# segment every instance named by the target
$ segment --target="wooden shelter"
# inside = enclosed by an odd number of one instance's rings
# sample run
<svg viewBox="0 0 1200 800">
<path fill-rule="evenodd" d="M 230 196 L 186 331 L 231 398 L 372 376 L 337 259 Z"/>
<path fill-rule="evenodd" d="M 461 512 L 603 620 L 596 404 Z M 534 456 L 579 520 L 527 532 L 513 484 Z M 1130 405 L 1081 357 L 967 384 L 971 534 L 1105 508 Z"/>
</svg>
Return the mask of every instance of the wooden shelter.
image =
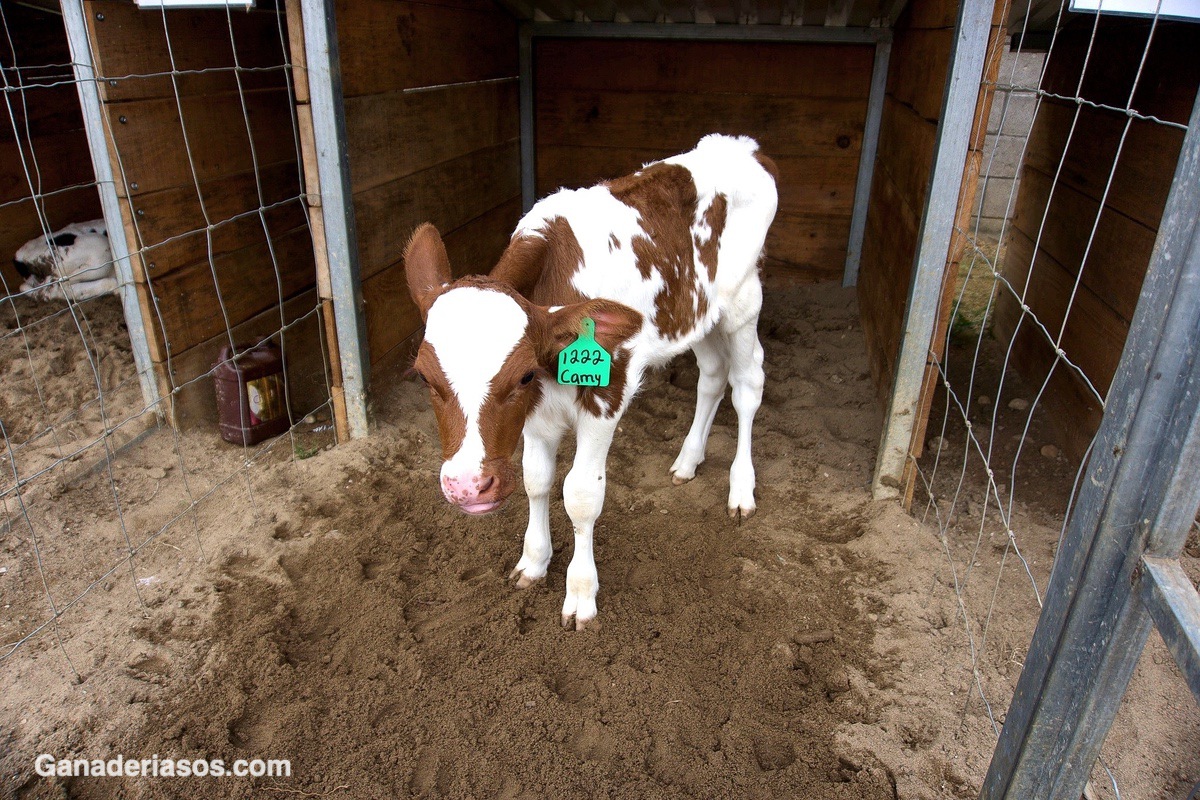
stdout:
<svg viewBox="0 0 1200 800">
<path fill-rule="evenodd" d="M 710 131 L 753 134 L 781 167 L 781 208 L 768 241 L 768 269 L 795 280 L 856 283 L 875 388 L 887 411 L 875 486 L 881 495 L 912 488 L 911 459 L 920 452 L 934 371 L 945 328 L 963 236 L 980 164 L 990 96 L 1007 33 L 1004 5 L 984 0 L 872 0 L 803 4 L 780 0 L 747 3 L 567 0 L 435 0 L 424 2 L 292 0 L 252 11 L 225 9 L 146 10 L 120 0 L 75 0 L 62 6 L 79 82 L 83 124 L 110 225 L 125 234 L 114 254 L 128 270 L 127 316 L 149 395 L 176 425 L 210 419 L 214 411 L 207 374 L 223 344 L 283 332 L 293 393 L 307 402 L 331 401 L 342 437 L 366 433 L 371 371 L 398 359 L 421 325 L 405 289 L 401 251 L 414 226 L 430 220 L 443 231 L 456 270 L 485 271 L 496 261 L 524 207 L 555 187 L 590 184 L 683 149 Z M 1117 211 L 1099 233 L 1147 249 L 1170 176 L 1172 131 L 1138 125 L 1108 203 Z M 1046 160 L 1061 144 L 1062 104 L 1046 103 L 1038 116 L 1011 245 L 1018 257 L 1033 241 L 1025 220 L 1045 185 Z M 1084 286 L 1114 313 L 1097 313 L 1107 354 L 1096 353 L 1094 381 L 1103 383 L 1123 339 L 1120 319 L 1137 295 L 1137 270 L 1113 267 L 1107 286 Z M 1190 29 L 1161 36 L 1147 69 L 1170 75 L 1161 113 L 1181 117 L 1195 82 Z M 1040 283 L 1063 285 L 1079 234 L 1065 221 L 1039 248 L 1065 267 L 1060 277 L 1038 274 Z M 1090 183 L 1083 166 L 1111 132 L 1076 138 L 1065 183 Z M 1056 194 L 1054 212 L 1098 198 Z M 1070 82 L 1069 47 L 1049 67 Z M 1023 364 L 1040 364 L 1037 346 L 1020 341 Z M 1015 330 L 1012 309 L 1000 307 L 998 330 Z M 1128 21 L 1102 26 L 1101 36 L 1121 37 Z M 1108 79 L 1119 94 L 1120 59 L 1113 59 Z M 1143 151 L 1161 163 L 1141 167 L 1132 154 Z M 1121 189 L 1150 181 L 1158 188 L 1142 193 Z M 1071 395 L 1070 378 L 1059 377 L 1058 395 Z"/>
<path fill-rule="evenodd" d="M 431 3 L 289 1 L 281 8 L 147 10 L 119 0 L 88 0 L 63 6 L 100 188 L 113 229 L 126 234 L 113 253 L 128 270 L 127 316 L 150 396 L 176 425 L 211 418 L 213 407 L 206 375 L 222 345 L 283 329 L 296 394 L 319 393 L 325 373 L 342 435 L 365 433 L 370 371 L 396 358 L 420 321 L 405 292 L 400 252 L 412 228 L 428 219 L 443 231 L 456 269 L 482 272 L 494 263 L 521 213 L 539 193 L 623 174 L 648 160 L 686 149 L 710 131 L 753 134 L 781 166 L 781 207 L 768 244 L 769 268 L 799 280 L 858 282 L 879 396 L 890 392 L 907 292 L 925 214 L 960 9 L 954 1 L 702 4 L 441 1 Z M 963 37 L 981 57 L 987 42 L 991 4 L 978 2 L 984 24 Z M 982 58 L 964 80 L 972 88 L 958 115 L 974 119 Z M 963 171 L 960 163 L 943 172 L 956 196 Z"/>
<path fill-rule="evenodd" d="M 420 319 L 406 295 L 400 255 L 408 234 L 419 223 L 432 220 L 443 232 L 456 269 L 484 271 L 495 262 L 524 207 L 555 187 L 584 185 L 625 173 L 650 160 L 687 149 L 708 131 L 752 134 L 781 166 L 781 208 L 768 241 L 769 269 L 797 280 L 858 282 L 875 376 L 881 398 L 890 392 L 906 303 L 939 141 L 948 149 L 953 137 L 938 137 L 954 54 L 960 5 L 948 0 L 915 0 L 905 3 L 756 4 L 502 3 L 447 1 L 420 4 L 375 2 L 299 3 L 288 12 L 310 17 L 323 8 L 337 46 L 341 96 L 335 99 L 345 126 L 351 225 L 359 271 L 367 371 L 386 362 L 419 330 Z M 967 42 L 974 55 L 959 83 L 970 88 L 958 102 L 957 147 L 964 152 L 977 107 L 984 51 L 1000 39 L 991 3 L 977 4 Z M 941 170 L 955 205 L 965 160 Z M 949 219 L 938 220 L 948 245 Z M 934 260 L 944 269 L 946 246 Z"/>
</svg>

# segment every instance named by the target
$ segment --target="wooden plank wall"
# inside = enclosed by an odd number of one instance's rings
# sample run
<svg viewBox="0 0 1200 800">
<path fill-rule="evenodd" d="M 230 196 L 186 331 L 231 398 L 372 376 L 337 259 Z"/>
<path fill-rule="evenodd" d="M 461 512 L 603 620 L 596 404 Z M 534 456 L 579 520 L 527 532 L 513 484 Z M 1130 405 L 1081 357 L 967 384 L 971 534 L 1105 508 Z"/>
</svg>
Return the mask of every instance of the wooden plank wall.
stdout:
<svg viewBox="0 0 1200 800">
<path fill-rule="evenodd" d="M 432 0 L 428 3 L 385 0 L 340 0 L 336 8 L 353 197 L 369 350 L 372 365 L 399 353 L 399 345 L 420 328 L 420 317 L 408 296 L 401 257 L 404 246 L 416 226 L 430 220 L 442 231 L 456 273 L 485 272 L 495 264 L 520 216 L 518 73 L 518 44 L 516 20 L 487 0 Z"/>
<path fill-rule="evenodd" d="M 175 425 L 210 423 L 215 417 L 212 383 L 204 377 L 232 334 L 238 342 L 275 331 L 307 314 L 304 322 L 287 331 L 285 345 L 293 412 L 301 414 L 327 400 L 315 302 L 299 302 L 315 285 L 313 246 L 302 198 L 292 101 L 287 87 L 285 27 L 275 11 L 139 10 L 132 3 L 89 0 L 84 7 L 96 58 L 122 212 L 162 396 L 172 396 L 169 412 Z"/>
<path fill-rule="evenodd" d="M 1183 130 L 1133 118 L 1126 134 L 1126 114 L 1078 105 L 1070 101 L 1044 98 L 1029 139 L 1003 270 L 1018 291 L 1028 282 L 1027 305 L 1054 335 L 1062 328 L 1062 349 L 1102 394 L 1106 393 L 1123 349 L 1183 139 Z M 1133 108 L 1144 114 L 1186 125 L 1200 82 L 1200 30 L 1194 25 L 1159 22 L 1133 98 Z M 1091 102 L 1125 107 L 1151 29 L 1148 22 L 1125 18 L 1102 17 L 1079 94 Z M 1067 454 L 1080 460 L 1097 429 L 1102 411 L 1083 379 L 1061 363 L 1053 372 L 1042 402 L 1059 428 Z M 1006 343 L 1015 335 L 1012 362 L 1031 386 L 1040 387 L 1055 359 L 1051 344 L 1026 321 L 1019 326 L 1020 306 L 1008 293 L 1003 293 L 996 309 L 995 335 Z M 1081 18 L 1061 33 L 1048 62 L 1043 89 L 1068 97 L 1075 96 L 1092 34 L 1092 22 Z"/>
<path fill-rule="evenodd" d="M 535 77 L 537 192 L 540 197 L 560 187 L 579 187 L 632 172 L 644 163 L 690 149 L 703 135 L 714 132 L 752 135 L 780 167 L 780 208 L 767 242 L 768 262 L 809 281 L 841 280 L 874 55 L 874 46 L 766 43 L 688 42 L 544 39 L 535 42 Z"/>
<path fill-rule="evenodd" d="M 878 396 L 885 406 L 892 387 L 922 217 L 934 154 L 936 137 L 958 9 L 958 0 L 912 0 L 898 19 L 895 29 L 880 135 L 858 283 L 858 294 L 869 361 Z"/>
<path fill-rule="evenodd" d="M 15 291 L 22 281 L 11 264 L 13 256 L 20 245 L 44 232 L 39 206 L 51 231 L 70 223 L 100 218 L 101 211 L 67 43 L 61 16 L 40 9 L 5 4 L 4 17 L 8 35 L 0 37 L 0 63 L 5 71 L 5 86 L 26 87 L 20 94 L 12 94 L 0 113 L 0 271 L 7 294 Z"/>
</svg>

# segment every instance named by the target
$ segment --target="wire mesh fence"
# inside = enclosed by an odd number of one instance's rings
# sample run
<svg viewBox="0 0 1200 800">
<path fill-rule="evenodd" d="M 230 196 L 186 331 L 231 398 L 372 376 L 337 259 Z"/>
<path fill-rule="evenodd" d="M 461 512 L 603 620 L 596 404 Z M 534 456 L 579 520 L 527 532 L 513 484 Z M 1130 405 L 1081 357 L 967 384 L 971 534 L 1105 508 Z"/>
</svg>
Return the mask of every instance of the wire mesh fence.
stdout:
<svg viewBox="0 0 1200 800">
<path fill-rule="evenodd" d="M 1197 39 L 1191 28 L 1161 20 L 1072 15 L 1062 6 L 1050 16 L 1019 0 L 1004 14 L 1011 22 L 1012 44 L 995 83 L 984 86 L 997 94 L 970 229 L 955 231 L 967 241 L 954 289 L 942 357 L 933 359 L 937 377 L 925 453 L 917 462 L 918 514 L 937 526 L 958 620 L 966 634 L 967 707 L 982 715 L 998 737 L 1043 602 L 1052 566 L 1074 502 L 1136 304 L 1196 91 L 1196 71 L 1185 62 Z M 1089 785 L 1088 796 L 1121 797 L 1120 771 L 1101 758 Z M 1195 781 L 1195 756 L 1183 745 L 1163 759 L 1176 759 L 1180 783 Z"/>
<path fill-rule="evenodd" d="M 5 3 L 0 10 L 4 110 L 0 129 L 0 245 L 6 249 L 0 305 L 0 473 L 0 669 L 7 683 L 38 669 L 82 683 L 94 667 L 91 642 L 134 623 L 207 558 L 206 543 L 225 497 L 255 495 L 256 476 L 276 462 L 306 458 L 334 441 L 325 312 L 318 291 L 301 134 L 285 10 L 142 11 L 126 3 L 75 3 L 56 8 Z M 285 434 L 258 443 L 218 441 L 214 375 L 244 375 L 231 427 L 240 431 L 282 416 Z M 248 348 L 260 342 L 279 346 L 278 376 L 255 385 L 247 379 Z M 112 179 L 98 178 L 97 164 L 105 159 Z"/>
</svg>

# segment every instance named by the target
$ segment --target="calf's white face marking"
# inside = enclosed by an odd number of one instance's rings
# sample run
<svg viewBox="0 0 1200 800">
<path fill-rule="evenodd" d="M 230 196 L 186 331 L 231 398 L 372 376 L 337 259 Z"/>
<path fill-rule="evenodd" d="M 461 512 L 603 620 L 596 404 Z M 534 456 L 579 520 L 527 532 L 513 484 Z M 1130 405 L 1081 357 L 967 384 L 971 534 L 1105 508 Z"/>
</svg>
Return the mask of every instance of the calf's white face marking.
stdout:
<svg viewBox="0 0 1200 800">
<path fill-rule="evenodd" d="M 465 418 L 466 424 L 465 436 L 459 449 L 441 468 L 441 483 L 448 500 L 462 506 L 465 499 L 478 494 L 482 477 L 485 446 L 480 426 L 481 411 L 491 389 L 493 379 L 524 336 L 529 320 L 524 310 L 506 293 L 473 287 L 459 287 L 439 296 L 429 309 L 426 322 L 425 340 L 433 350 Z M 481 330 L 478 324 L 485 319 L 487 328 Z"/>
</svg>

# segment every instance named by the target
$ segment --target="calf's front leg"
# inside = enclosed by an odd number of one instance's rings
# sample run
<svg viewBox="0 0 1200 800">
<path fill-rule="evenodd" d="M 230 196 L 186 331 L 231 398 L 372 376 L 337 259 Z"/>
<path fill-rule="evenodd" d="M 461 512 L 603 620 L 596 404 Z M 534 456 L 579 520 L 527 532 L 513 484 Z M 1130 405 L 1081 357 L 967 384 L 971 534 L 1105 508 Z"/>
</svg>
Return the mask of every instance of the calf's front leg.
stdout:
<svg viewBox="0 0 1200 800">
<path fill-rule="evenodd" d="M 69 294 L 74 301 L 81 302 L 115 292 L 118 285 L 116 277 L 109 276 L 86 281 L 78 280 L 74 277 L 65 282 L 60 291 Z M 88 271 L 89 275 L 95 271 Z"/>
<path fill-rule="evenodd" d="M 552 545 L 549 515 L 549 497 L 555 473 L 556 455 L 562 434 L 555 435 L 532 431 L 527 427 L 524 433 L 523 470 L 524 482 L 529 502 L 529 523 L 525 534 L 522 556 L 510 575 L 519 588 L 526 588 L 545 577 L 552 554 Z"/>
<path fill-rule="evenodd" d="M 564 482 L 564 505 L 573 525 L 575 538 L 574 549 L 566 577 L 566 594 L 562 610 L 562 625 L 568 628 L 574 623 L 575 630 L 583 630 L 597 615 L 596 597 L 599 586 L 593 551 L 593 528 L 603 508 L 606 484 L 606 459 L 619 418 L 601 419 L 585 415 L 578 422 L 576 454 L 573 465 Z"/>
</svg>

